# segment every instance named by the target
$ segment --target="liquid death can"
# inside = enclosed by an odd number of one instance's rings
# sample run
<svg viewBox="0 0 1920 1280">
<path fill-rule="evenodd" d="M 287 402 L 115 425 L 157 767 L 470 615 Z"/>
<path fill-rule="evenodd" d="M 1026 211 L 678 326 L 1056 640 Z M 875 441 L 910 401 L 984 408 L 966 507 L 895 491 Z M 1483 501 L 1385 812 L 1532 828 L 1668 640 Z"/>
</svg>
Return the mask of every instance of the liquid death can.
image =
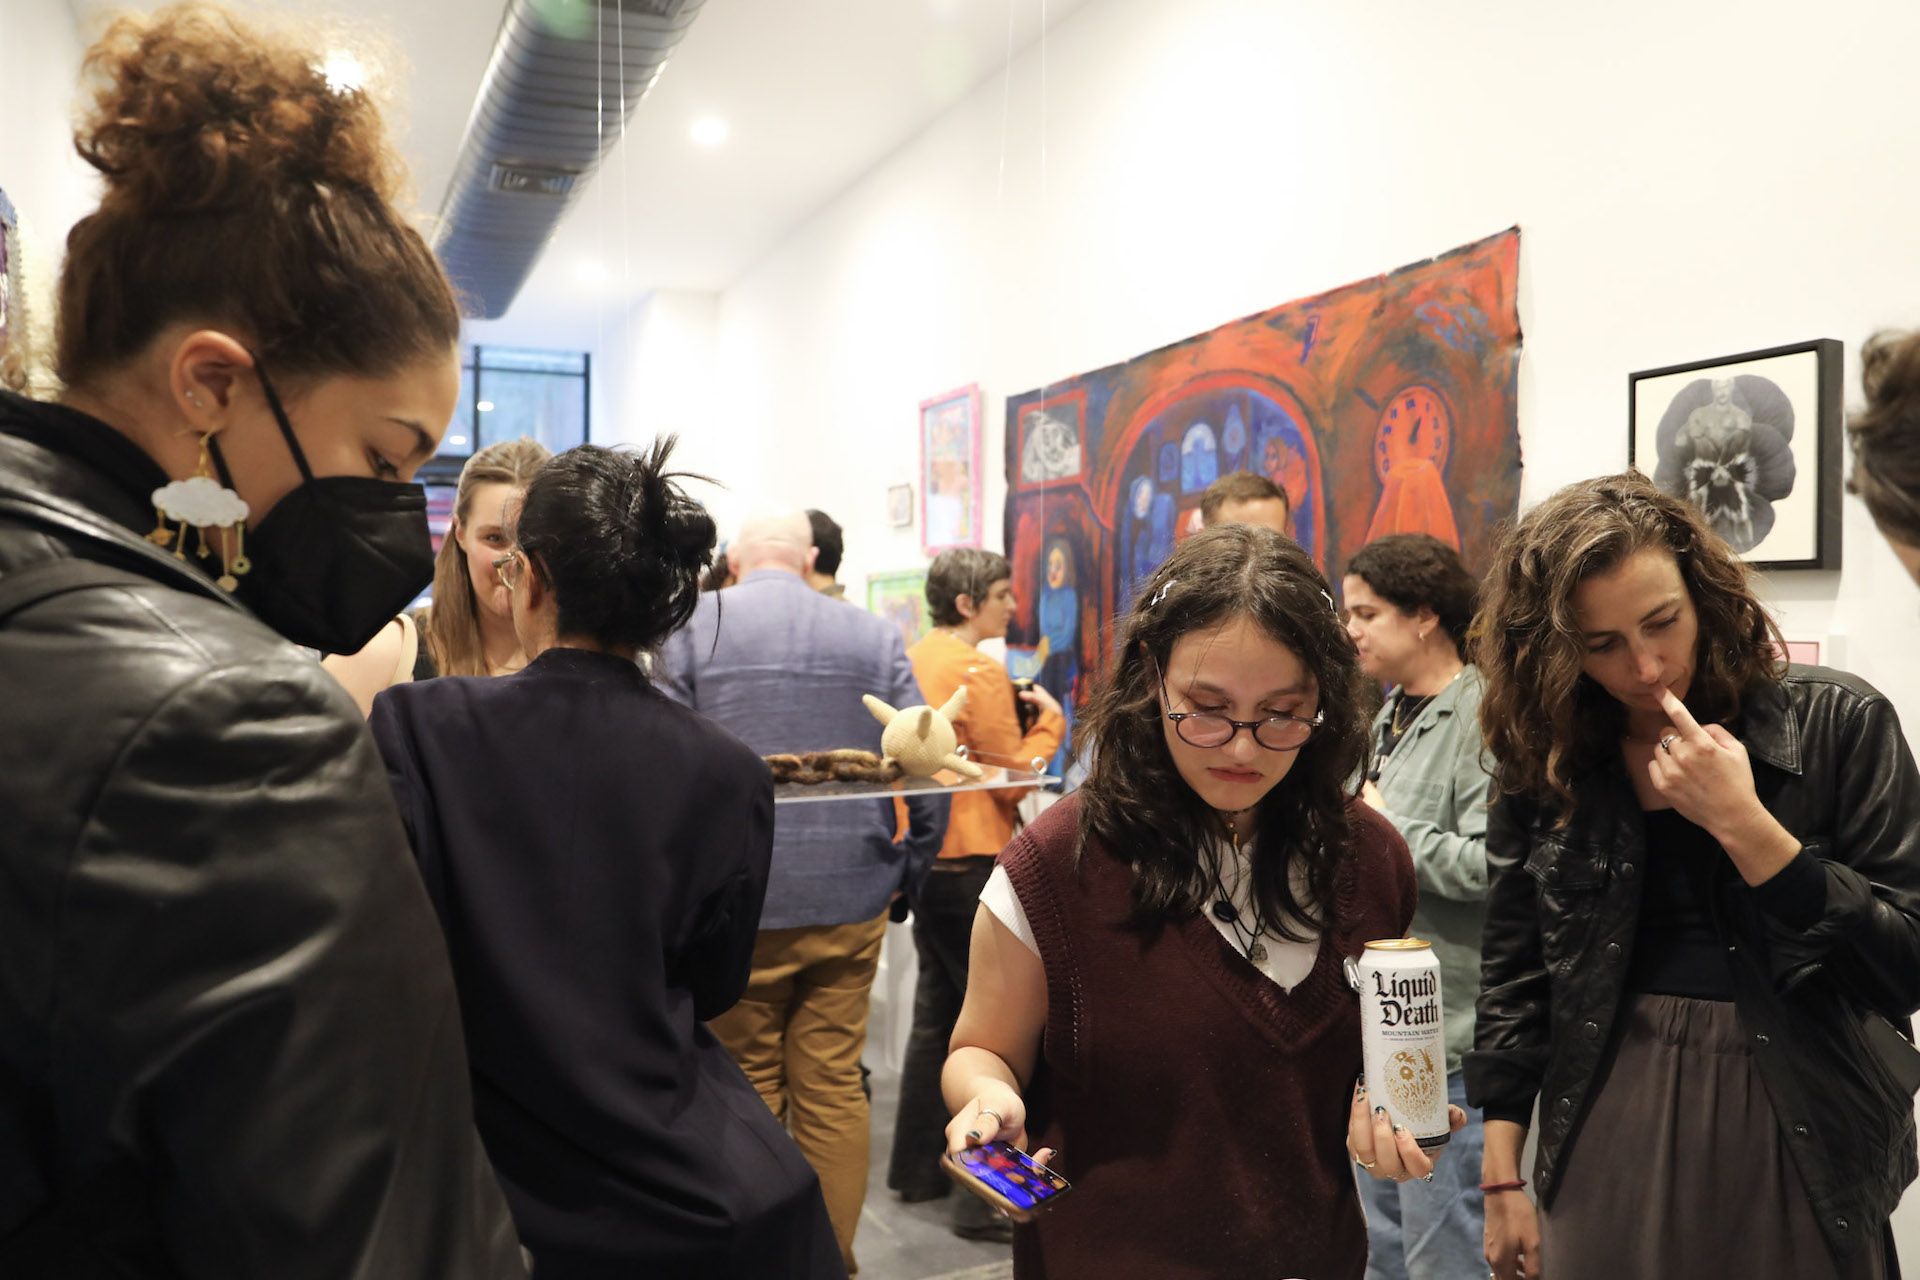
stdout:
<svg viewBox="0 0 1920 1280">
<path fill-rule="evenodd" d="M 1428 942 L 1410 938 L 1368 941 L 1360 958 L 1346 961 L 1347 978 L 1360 996 L 1363 1057 L 1369 1100 L 1387 1109 L 1391 1121 L 1407 1129 L 1424 1150 L 1445 1146 L 1450 1135 L 1439 963 Z"/>
</svg>

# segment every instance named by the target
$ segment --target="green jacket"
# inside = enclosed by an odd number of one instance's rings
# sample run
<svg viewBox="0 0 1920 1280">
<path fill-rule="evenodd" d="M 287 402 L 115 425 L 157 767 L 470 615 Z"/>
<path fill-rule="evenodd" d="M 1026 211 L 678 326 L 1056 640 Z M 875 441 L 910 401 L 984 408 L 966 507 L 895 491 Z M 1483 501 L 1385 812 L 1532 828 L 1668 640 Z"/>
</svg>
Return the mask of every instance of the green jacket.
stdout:
<svg viewBox="0 0 1920 1280">
<path fill-rule="evenodd" d="M 1413 936 L 1431 942 L 1441 968 L 1447 1072 L 1459 1072 L 1462 1055 L 1472 1047 L 1476 1001 L 1480 984 L 1481 941 L 1488 880 L 1486 853 L 1489 777 L 1482 765 L 1478 716 L 1483 687 L 1480 674 L 1471 664 L 1426 706 L 1383 763 L 1377 784 L 1386 804 L 1386 814 L 1409 845 L 1421 895 L 1412 922 Z M 1396 703 L 1391 697 L 1373 721 L 1374 741 L 1377 749 Z"/>
</svg>

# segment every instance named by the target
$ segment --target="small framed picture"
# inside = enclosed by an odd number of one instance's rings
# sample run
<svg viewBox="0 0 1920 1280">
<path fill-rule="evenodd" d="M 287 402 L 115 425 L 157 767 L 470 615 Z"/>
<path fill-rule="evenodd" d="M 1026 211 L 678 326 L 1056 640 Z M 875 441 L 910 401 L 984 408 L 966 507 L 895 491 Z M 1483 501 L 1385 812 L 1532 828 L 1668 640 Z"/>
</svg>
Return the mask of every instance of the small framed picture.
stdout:
<svg viewBox="0 0 1920 1280">
<path fill-rule="evenodd" d="M 1019 487 L 1026 489 L 1075 482 L 1081 477 L 1084 464 L 1083 436 L 1087 392 L 1082 388 L 1026 406 L 1019 413 Z"/>
<path fill-rule="evenodd" d="M 899 630 L 904 646 L 911 649 L 930 629 L 930 616 L 925 594 L 927 570 L 923 568 L 877 573 L 868 577 L 868 609 L 894 625 Z"/>
<path fill-rule="evenodd" d="M 920 406 L 922 454 L 922 545 L 928 556 L 952 547 L 976 547 L 982 545 L 983 489 L 981 481 L 981 392 L 977 383 L 925 401 Z"/>
<path fill-rule="evenodd" d="M 1759 569 L 1838 569 L 1841 564 L 1841 460 L 1843 344 L 1834 338 L 1817 340 L 1630 374 L 1629 460 L 1665 492 L 1695 504 L 1715 531 L 1741 556 Z"/>
<path fill-rule="evenodd" d="M 913 524 L 913 488 L 911 484 L 901 484 L 888 487 L 887 493 L 887 516 L 889 527 L 896 528 L 907 528 Z"/>
</svg>

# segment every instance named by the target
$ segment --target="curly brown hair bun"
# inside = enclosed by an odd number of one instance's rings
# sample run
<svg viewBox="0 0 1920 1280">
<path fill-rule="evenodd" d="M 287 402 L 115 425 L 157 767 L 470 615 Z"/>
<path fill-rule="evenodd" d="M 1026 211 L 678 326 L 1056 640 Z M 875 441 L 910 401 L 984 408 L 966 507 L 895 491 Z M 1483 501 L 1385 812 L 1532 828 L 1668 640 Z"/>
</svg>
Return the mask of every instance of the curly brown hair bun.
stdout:
<svg viewBox="0 0 1920 1280">
<path fill-rule="evenodd" d="M 1662 491 L 1636 471 L 1568 485 L 1526 513 L 1502 538 L 1481 592 L 1482 610 L 1473 628 L 1474 658 L 1484 677 L 1481 725 L 1497 786 L 1556 809 L 1561 825 L 1571 818 L 1575 803 L 1574 778 L 1603 764 L 1626 730 L 1626 715 L 1621 704 L 1583 673 L 1587 646 L 1571 601 L 1581 582 L 1611 571 L 1640 550 L 1659 549 L 1673 555 L 1698 617 L 1697 666 L 1685 703 L 1702 724 L 1736 717 L 1747 690 L 1780 677 L 1779 630 L 1752 590 L 1751 571 L 1708 526 L 1696 508 Z"/>
<path fill-rule="evenodd" d="M 453 346 L 460 317 L 451 286 L 424 241 L 393 206 L 405 183 L 406 168 L 390 143 L 381 107 L 370 91 L 331 84 L 316 33 L 242 20 L 217 5 L 194 2 L 116 18 L 86 54 L 84 81 L 94 94 L 76 129 L 75 148 L 107 181 L 101 206 L 71 231 L 61 280 L 56 362 L 62 380 L 77 386 L 130 359 L 170 324 L 186 321 L 231 329 L 290 382 L 335 374 L 386 375 Z"/>
<path fill-rule="evenodd" d="M 1854 468 L 1848 480 L 1848 490 L 1862 498 L 1880 531 L 1907 546 L 1920 547 L 1920 333 L 1878 333 L 1861 349 L 1862 381 L 1868 406 L 1848 420 L 1848 433 L 1854 456 Z"/>
</svg>

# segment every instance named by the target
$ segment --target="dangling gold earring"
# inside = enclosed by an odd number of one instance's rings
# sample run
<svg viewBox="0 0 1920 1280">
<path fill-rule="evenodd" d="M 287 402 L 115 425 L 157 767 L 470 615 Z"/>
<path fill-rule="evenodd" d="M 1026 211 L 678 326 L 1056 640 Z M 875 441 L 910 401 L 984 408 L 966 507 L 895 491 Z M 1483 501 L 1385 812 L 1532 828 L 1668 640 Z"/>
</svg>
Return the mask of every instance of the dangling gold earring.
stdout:
<svg viewBox="0 0 1920 1280">
<path fill-rule="evenodd" d="M 232 535 L 221 543 L 223 571 L 216 584 L 230 593 L 238 588 L 238 576 L 250 571 L 250 561 L 244 554 L 244 523 L 250 511 L 247 503 L 233 490 L 222 485 L 216 477 L 210 450 L 211 432 L 200 434 L 198 464 L 194 475 L 185 480 L 173 481 L 153 492 L 152 497 L 158 519 L 157 528 L 147 536 L 156 545 L 173 548 L 176 559 L 186 560 L 189 527 L 198 533 L 200 558 L 210 554 L 207 530 L 211 528 Z M 178 522 L 178 531 L 168 528 L 168 521 Z M 197 405 L 198 399 L 188 396 Z"/>
</svg>

